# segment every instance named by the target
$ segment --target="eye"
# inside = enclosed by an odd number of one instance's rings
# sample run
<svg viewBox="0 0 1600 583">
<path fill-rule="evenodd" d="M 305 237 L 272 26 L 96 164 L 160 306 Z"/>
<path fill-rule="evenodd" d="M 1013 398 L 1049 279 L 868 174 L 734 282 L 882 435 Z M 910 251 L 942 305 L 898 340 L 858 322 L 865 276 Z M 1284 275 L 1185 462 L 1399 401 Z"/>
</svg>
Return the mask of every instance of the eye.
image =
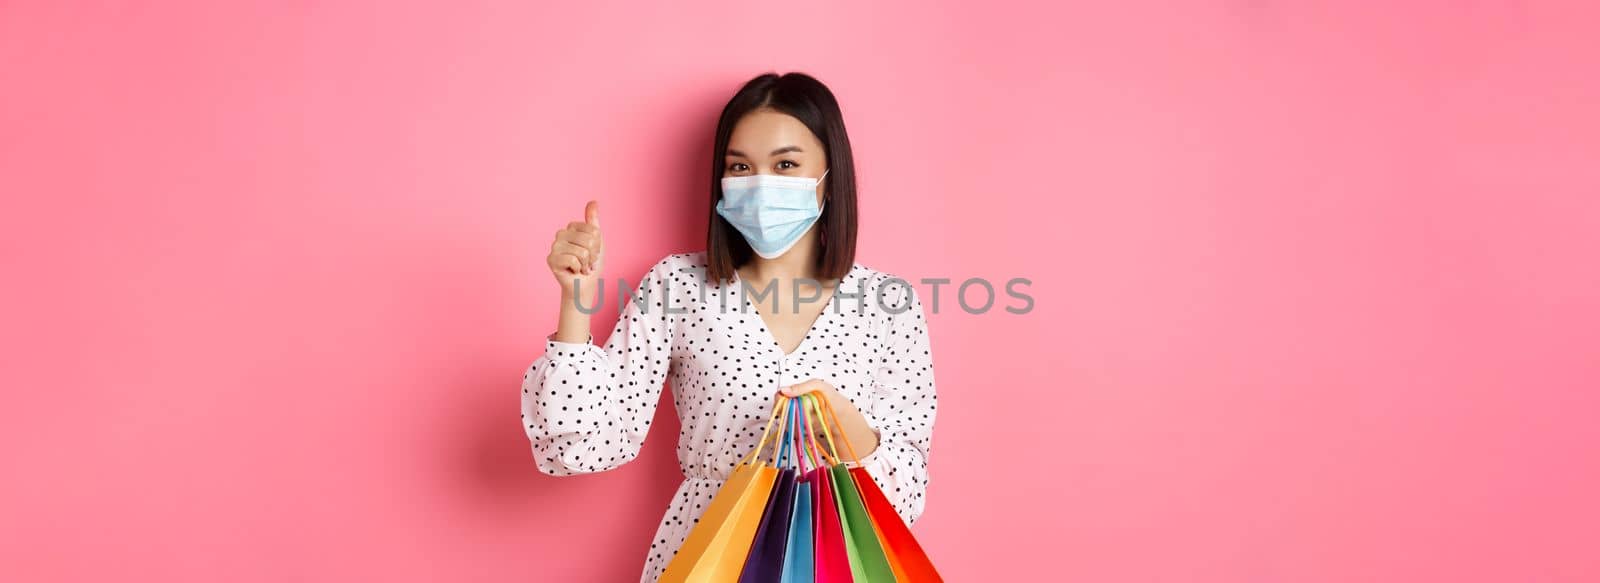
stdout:
<svg viewBox="0 0 1600 583">
<path fill-rule="evenodd" d="M 783 170 L 797 168 L 799 165 L 790 160 L 782 160 L 777 164 L 778 169 Z"/>
<path fill-rule="evenodd" d="M 731 164 L 727 167 L 727 171 L 735 173 L 748 171 L 749 167 L 748 165 L 742 162 L 736 162 Z"/>
</svg>

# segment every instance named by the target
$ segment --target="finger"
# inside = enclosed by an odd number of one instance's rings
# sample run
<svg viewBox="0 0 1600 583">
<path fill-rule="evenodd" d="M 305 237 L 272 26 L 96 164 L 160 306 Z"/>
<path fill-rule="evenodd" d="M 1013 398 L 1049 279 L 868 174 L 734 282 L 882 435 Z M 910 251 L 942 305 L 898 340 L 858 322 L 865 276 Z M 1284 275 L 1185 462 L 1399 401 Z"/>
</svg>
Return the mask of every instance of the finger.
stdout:
<svg viewBox="0 0 1600 583">
<path fill-rule="evenodd" d="M 591 249 L 599 240 L 596 235 L 588 233 L 567 230 L 563 232 L 562 239 Z"/>
<path fill-rule="evenodd" d="M 588 261 L 585 257 L 583 252 L 577 251 L 563 254 L 574 259 L 575 265 L 569 269 L 575 274 L 580 275 L 586 275 L 590 273 Z"/>
<path fill-rule="evenodd" d="M 578 242 L 579 246 L 584 250 L 583 259 L 584 269 L 584 273 L 588 274 L 593 272 L 595 268 L 599 258 L 593 247 L 593 242 Z"/>
<path fill-rule="evenodd" d="M 585 265 L 588 270 L 592 271 L 598 268 L 601 256 L 598 248 L 600 242 L 597 237 L 592 237 L 578 232 L 578 235 L 584 235 L 574 242 L 579 244 L 586 250 L 587 254 Z"/>
<path fill-rule="evenodd" d="M 585 222 L 597 228 L 600 226 L 599 217 L 599 206 L 598 201 L 592 200 L 587 203 L 585 211 Z"/>
<path fill-rule="evenodd" d="M 584 259 L 584 264 L 594 263 L 595 255 L 594 247 L 585 243 L 578 239 L 573 239 L 571 232 L 566 239 L 562 239 L 562 250 L 574 255 L 578 255 L 578 259 Z"/>
<path fill-rule="evenodd" d="M 585 222 L 574 221 L 569 223 L 566 228 L 568 230 L 588 233 L 597 235 L 601 232 L 598 226 Z"/>
<path fill-rule="evenodd" d="M 559 267 L 575 274 L 584 274 L 584 261 L 580 255 L 570 252 L 558 252 L 555 260 Z"/>
<path fill-rule="evenodd" d="M 554 251 L 555 252 L 569 255 L 579 260 L 581 266 L 587 266 L 590 260 L 590 252 L 587 248 L 568 241 L 560 241 Z"/>
<path fill-rule="evenodd" d="M 784 394 L 791 397 L 802 395 L 814 392 L 819 390 L 819 383 L 814 380 L 810 380 L 788 386 L 783 388 Z"/>
<path fill-rule="evenodd" d="M 570 254 L 582 260 L 587 260 L 590 253 L 589 248 L 567 240 L 564 240 L 556 242 L 553 246 L 553 253 L 563 253 Z"/>
</svg>

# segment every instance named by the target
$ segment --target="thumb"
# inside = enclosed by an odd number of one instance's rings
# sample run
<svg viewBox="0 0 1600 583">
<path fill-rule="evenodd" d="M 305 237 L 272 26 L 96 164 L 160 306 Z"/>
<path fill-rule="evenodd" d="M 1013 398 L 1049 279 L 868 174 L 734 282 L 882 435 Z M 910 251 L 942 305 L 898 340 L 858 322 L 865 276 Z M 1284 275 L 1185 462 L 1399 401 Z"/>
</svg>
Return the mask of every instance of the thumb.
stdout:
<svg viewBox="0 0 1600 583">
<path fill-rule="evenodd" d="M 585 211 L 585 221 L 589 224 L 598 227 L 600 226 L 599 217 L 599 206 L 597 201 L 592 200 L 587 203 Z"/>
</svg>

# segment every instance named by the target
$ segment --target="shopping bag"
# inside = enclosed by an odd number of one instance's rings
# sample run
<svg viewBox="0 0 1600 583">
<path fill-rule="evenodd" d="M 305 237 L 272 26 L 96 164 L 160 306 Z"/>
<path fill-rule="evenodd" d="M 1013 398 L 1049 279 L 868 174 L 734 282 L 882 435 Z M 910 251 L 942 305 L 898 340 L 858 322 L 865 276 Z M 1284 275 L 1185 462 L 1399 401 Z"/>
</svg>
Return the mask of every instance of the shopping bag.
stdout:
<svg viewBox="0 0 1600 583">
<path fill-rule="evenodd" d="M 762 516 L 739 578 L 739 583 L 771 583 L 781 578 L 785 559 L 785 551 L 789 541 L 788 530 L 792 522 L 798 473 L 796 469 L 788 467 L 794 430 L 796 403 L 791 399 L 785 410 L 780 452 L 777 457 L 778 476 Z"/>
<path fill-rule="evenodd" d="M 780 583 L 815 583 L 815 557 L 813 551 L 812 490 L 813 486 L 805 475 L 799 474 L 797 482 L 788 543 L 786 547 Z"/>
<path fill-rule="evenodd" d="M 863 506 L 898 583 L 942 583 L 942 579 L 933 566 L 930 559 L 914 538 L 908 526 L 867 470 L 859 465 L 859 459 L 846 440 L 847 449 L 858 465 L 848 469 L 848 475 Z M 836 414 L 827 400 L 821 400 L 821 406 L 830 422 L 837 424 Z"/>
<path fill-rule="evenodd" d="M 896 583 L 896 578 L 854 481 L 845 465 L 841 463 L 830 468 L 831 476 L 835 490 L 835 498 L 840 506 L 840 513 L 847 549 L 856 583 Z"/>
<path fill-rule="evenodd" d="M 811 485 L 802 479 L 797 485 L 795 503 L 780 583 L 814 583 L 815 579 L 814 555 L 812 551 L 811 508 Z"/>
<path fill-rule="evenodd" d="M 801 442 L 812 466 L 803 474 L 803 482 L 809 485 L 811 490 L 812 528 L 813 575 L 815 583 L 853 583 L 848 554 L 836 501 L 832 492 L 832 481 L 827 467 L 836 461 L 829 452 L 822 448 L 816 436 L 816 431 L 807 412 L 816 410 L 805 403 L 818 397 L 809 394 L 798 397 L 801 403 L 798 425 L 802 435 Z"/>
<path fill-rule="evenodd" d="M 864 467 L 854 467 L 849 470 L 886 551 L 898 583 L 942 583 L 942 579 L 898 512 Z"/>
<path fill-rule="evenodd" d="M 894 573 L 848 469 L 843 462 L 836 462 L 827 469 L 830 486 L 836 505 L 854 583 L 896 583 Z M 838 424 L 825 398 L 802 399 L 802 406 L 813 409 L 832 452 L 840 452 L 829 428 L 829 422 Z M 853 459 L 857 459 L 849 440 L 842 440 Z"/>
<path fill-rule="evenodd" d="M 873 517 L 871 521 L 877 538 L 883 548 L 890 567 L 894 574 L 897 582 L 902 581 L 910 581 L 911 577 L 887 542 L 882 528 L 877 518 L 873 515 L 871 505 L 867 506 L 868 515 Z M 865 492 L 860 490 L 859 481 L 859 476 L 856 472 L 857 468 L 851 468 L 851 477 L 858 481 L 858 490 L 865 496 Z"/>
<path fill-rule="evenodd" d="M 787 397 L 779 395 L 761 439 L 753 450 L 735 466 L 728 479 L 715 495 L 659 578 L 660 583 L 695 583 L 736 581 L 740 574 L 769 497 L 777 481 L 778 469 L 760 458 L 777 418 L 787 404 Z"/>
</svg>

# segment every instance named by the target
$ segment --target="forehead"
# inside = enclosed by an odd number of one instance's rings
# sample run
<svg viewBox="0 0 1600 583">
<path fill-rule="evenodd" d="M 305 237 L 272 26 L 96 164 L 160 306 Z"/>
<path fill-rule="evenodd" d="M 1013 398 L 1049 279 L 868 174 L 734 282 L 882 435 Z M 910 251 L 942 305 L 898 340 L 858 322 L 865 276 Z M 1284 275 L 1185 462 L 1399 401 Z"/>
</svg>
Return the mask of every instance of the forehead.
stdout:
<svg viewBox="0 0 1600 583">
<path fill-rule="evenodd" d="M 799 146 L 810 152 L 820 152 L 822 145 L 815 135 L 799 120 L 787 114 L 768 109 L 757 109 L 743 116 L 735 125 L 729 139 L 729 149 L 738 150 L 751 156 L 762 157 L 772 150 L 789 145 Z"/>
</svg>

